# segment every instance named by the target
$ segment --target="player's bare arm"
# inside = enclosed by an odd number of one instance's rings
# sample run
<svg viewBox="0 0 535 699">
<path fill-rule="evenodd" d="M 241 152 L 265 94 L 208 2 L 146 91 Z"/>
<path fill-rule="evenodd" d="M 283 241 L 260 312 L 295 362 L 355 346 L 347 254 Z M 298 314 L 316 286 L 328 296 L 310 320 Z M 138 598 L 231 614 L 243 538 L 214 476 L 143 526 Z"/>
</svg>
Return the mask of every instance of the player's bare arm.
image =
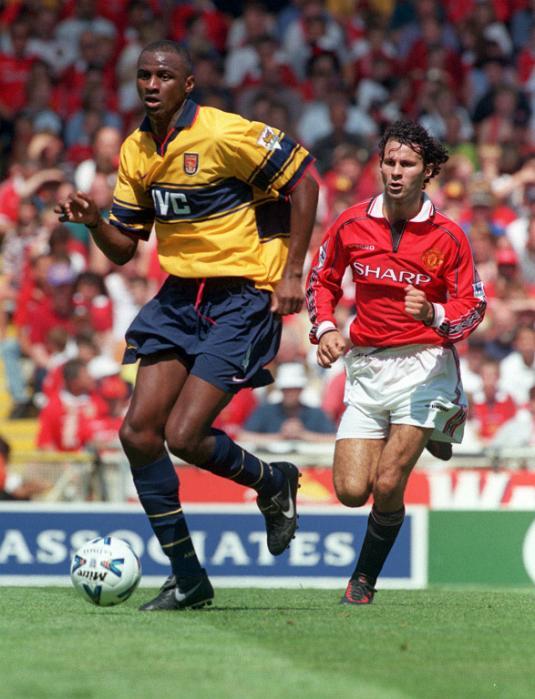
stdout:
<svg viewBox="0 0 535 699">
<path fill-rule="evenodd" d="M 318 364 L 324 368 L 330 368 L 334 362 L 344 354 L 346 349 L 346 341 L 342 335 L 338 330 L 330 330 L 320 337 L 317 353 L 317 358 Z"/>
<path fill-rule="evenodd" d="M 277 286 L 273 295 L 271 310 L 281 315 L 285 315 L 299 312 L 303 306 L 304 298 L 303 282 L 302 278 L 304 261 L 308 248 L 315 217 L 318 195 L 318 184 L 311 174 L 305 173 L 290 195 L 291 201 L 291 224 L 288 256 L 283 276 Z"/>
<path fill-rule="evenodd" d="M 137 248 L 137 241 L 121 232 L 103 219 L 96 204 L 92 198 L 79 190 L 62 203 L 56 206 L 54 210 L 59 216 L 59 221 L 85 224 L 89 229 L 92 237 L 99 249 L 115 264 L 122 265 L 129 261 L 134 255 Z"/>
<path fill-rule="evenodd" d="M 425 292 L 416 288 L 411 285 L 407 285 L 404 289 L 405 293 L 405 312 L 416 320 L 420 320 L 426 322 L 431 322 L 433 318 L 434 313 L 432 304 L 427 299 Z"/>
</svg>

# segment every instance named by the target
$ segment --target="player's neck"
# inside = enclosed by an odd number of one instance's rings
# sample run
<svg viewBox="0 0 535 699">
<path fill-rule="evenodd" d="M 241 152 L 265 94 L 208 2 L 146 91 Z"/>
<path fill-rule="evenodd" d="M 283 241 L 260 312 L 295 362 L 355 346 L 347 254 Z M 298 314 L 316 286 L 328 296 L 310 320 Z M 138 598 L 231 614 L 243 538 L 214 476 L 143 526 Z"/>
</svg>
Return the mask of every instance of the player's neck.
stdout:
<svg viewBox="0 0 535 699">
<path fill-rule="evenodd" d="M 175 126 L 177 121 L 185 106 L 186 100 L 184 100 L 178 108 L 171 115 L 148 115 L 152 131 L 158 141 L 164 141 L 167 137 L 169 133 Z"/>
<path fill-rule="evenodd" d="M 407 221 L 415 217 L 419 212 L 422 206 L 423 200 L 423 195 L 420 194 L 416 199 L 399 201 L 393 200 L 385 193 L 383 201 L 383 214 L 389 223 L 394 223 L 401 220 Z"/>
</svg>

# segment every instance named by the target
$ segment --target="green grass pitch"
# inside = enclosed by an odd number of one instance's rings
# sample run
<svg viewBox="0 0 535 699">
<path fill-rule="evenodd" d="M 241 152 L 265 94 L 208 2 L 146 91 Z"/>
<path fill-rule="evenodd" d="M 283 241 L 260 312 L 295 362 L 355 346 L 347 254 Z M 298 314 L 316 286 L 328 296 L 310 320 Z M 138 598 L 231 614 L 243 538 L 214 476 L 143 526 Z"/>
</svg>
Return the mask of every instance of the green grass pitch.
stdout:
<svg viewBox="0 0 535 699">
<path fill-rule="evenodd" d="M 105 697 L 116 699 L 227 699 L 403 699 L 535 698 L 535 590 L 432 589 L 423 591 L 379 591 L 372 606 L 349 608 L 337 604 L 341 591 L 324 590 L 246 589 L 218 589 L 214 606 L 199 611 L 138 613 L 137 606 L 152 595 L 152 590 L 139 589 L 125 605 L 102 609 L 88 604 L 71 588 L 7 588 L 0 588 L 0 697 L 8 699 L 89 699 Z"/>
</svg>

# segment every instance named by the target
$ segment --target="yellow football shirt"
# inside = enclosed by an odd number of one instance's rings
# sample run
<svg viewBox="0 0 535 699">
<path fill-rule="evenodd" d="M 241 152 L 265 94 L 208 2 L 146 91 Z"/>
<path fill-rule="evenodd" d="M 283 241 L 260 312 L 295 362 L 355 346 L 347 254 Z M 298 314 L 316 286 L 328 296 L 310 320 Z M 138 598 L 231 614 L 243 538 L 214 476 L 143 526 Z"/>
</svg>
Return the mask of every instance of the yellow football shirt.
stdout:
<svg viewBox="0 0 535 699">
<path fill-rule="evenodd" d="M 187 100 L 174 128 L 162 143 L 155 141 L 148 119 L 122 143 L 118 176 L 109 221 L 123 231 L 147 240 L 154 226 L 160 264 L 169 274 L 189 278 L 240 276 L 253 280 L 257 287 L 270 289 L 280 279 L 286 259 L 290 224 L 290 204 L 288 195 L 313 159 L 305 149 L 279 130 L 214 108 L 201 106 Z"/>
</svg>

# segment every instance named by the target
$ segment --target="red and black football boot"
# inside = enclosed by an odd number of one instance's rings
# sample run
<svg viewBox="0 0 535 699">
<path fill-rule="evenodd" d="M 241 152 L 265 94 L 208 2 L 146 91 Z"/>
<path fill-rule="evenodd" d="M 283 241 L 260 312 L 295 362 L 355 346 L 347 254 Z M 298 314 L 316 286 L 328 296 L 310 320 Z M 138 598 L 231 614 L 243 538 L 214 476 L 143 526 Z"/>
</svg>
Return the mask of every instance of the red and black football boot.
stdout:
<svg viewBox="0 0 535 699">
<path fill-rule="evenodd" d="M 347 586 L 344 596 L 340 600 L 341 604 L 353 605 L 372 604 L 376 590 L 364 575 L 360 575 L 355 579 L 350 579 Z"/>
</svg>

